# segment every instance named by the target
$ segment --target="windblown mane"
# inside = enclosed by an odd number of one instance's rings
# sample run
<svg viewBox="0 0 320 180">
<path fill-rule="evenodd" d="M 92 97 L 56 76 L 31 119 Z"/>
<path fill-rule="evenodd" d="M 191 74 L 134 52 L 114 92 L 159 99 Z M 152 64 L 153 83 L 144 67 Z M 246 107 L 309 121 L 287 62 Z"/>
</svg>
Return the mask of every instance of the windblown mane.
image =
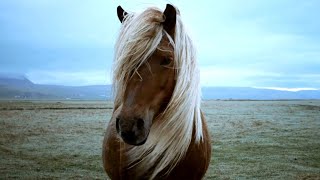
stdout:
<svg viewBox="0 0 320 180">
<path fill-rule="evenodd" d="M 163 36 L 167 36 L 174 47 L 174 65 L 176 72 L 176 85 L 171 99 L 165 111 L 154 120 L 147 140 L 145 144 L 141 146 L 128 146 L 128 159 L 130 166 L 127 168 L 134 168 L 143 175 L 153 168 L 154 170 L 151 174 L 151 179 L 155 178 L 161 171 L 161 175 L 170 172 L 185 155 L 191 142 L 194 128 L 196 144 L 203 139 L 200 105 L 200 97 L 199 72 L 196 60 L 196 53 L 192 42 L 190 38 L 186 33 L 178 11 L 177 15 L 174 40 L 170 36 L 164 29 L 161 23 L 164 22 L 164 17 L 162 12 L 156 8 L 150 8 L 139 14 L 130 14 L 126 16 L 120 31 L 120 35 L 116 42 L 115 51 L 113 84 L 115 96 L 115 109 L 121 106 L 125 89 L 128 82 L 133 73 L 137 73 L 137 69 L 150 57 L 157 48 Z"/>
</svg>

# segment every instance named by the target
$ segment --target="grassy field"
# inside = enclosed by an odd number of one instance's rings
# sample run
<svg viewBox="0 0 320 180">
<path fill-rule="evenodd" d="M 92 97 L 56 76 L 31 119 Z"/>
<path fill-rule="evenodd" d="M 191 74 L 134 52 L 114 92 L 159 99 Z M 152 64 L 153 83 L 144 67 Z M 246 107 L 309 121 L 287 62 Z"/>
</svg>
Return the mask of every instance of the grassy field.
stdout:
<svg viewBox="0 0 320 180">
<path fill-rule="evenodd" d="M 320 101 L 205 101 L 202 106 L 207 118 L 213 143 L 213 152 L 210 167 L 205 179 L 320 179 Z M 32 102 L 28 101 L 18 102 L 0 101 L 0 179 L 9 179 L 13 178 L 22 179 L 106 179 L 102 166 L 101 153 L 102 139 L 106 125 L 111 116 L 112 108 L 112 102 L 71 101 L 51 102 L 38 101 Z"/>
</svg>

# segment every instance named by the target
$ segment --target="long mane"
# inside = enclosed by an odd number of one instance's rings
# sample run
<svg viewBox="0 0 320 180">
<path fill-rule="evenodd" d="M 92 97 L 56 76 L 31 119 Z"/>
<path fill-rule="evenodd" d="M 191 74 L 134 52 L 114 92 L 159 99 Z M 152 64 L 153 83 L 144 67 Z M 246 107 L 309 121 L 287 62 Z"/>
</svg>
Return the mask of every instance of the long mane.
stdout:
<svg viewBox="0 0 320 180">
<path fill-rule="evenodd" d="M 129 165 L 127 168 L 131 168 L 136 170 L 142 175 L 153 169 L 151 173 L 151 179 L 155 178 L 161 171 L 161 175 L 168 173 L 172 170 L 185 155 L 191 142 L 194 131 L 195 141 L 197 144 L 203 138 L 200 105 L 201 98 L 199 80 L 199 71 L 197 66 L 195 49 L 191 40 L 187 34 L 181 20 L 179 12 L 177 13 L 174 40 L 171 37 L 163 28 L 161 23 L 164 22 L 163 12 L 156 8 L 150 8 L 139 14 L 131 14 L 127 15 L 120 30 L 120 34 L 116 43 L 115 50 L 113 84 L 115 96 L 115 109 L 121 106 L 123 99 L 123 95 L 128 81 L 133 73 L 137 73 L 137 69 L 150 57 L 157 48 L 163 36 L 167 36 L 174 47 L 174 65 L 176 72 L 176 85 L 171 99 L 165 111 L 154 120 L 147 140 L 145 144 L 141 146 L 132 146 L 126 145 Z"/>
</svg>

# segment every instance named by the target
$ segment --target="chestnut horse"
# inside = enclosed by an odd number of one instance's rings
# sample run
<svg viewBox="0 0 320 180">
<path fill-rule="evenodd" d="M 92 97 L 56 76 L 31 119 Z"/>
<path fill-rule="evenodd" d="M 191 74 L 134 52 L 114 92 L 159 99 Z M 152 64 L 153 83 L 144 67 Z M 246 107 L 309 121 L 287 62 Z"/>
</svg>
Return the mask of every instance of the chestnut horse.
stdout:
<svg viewBox="0 0 320 180">
<path fill-rule="evenodd" d="M 122 24 L 115 48 L 113 85 L 115 98 L 113 114 L 106 131 L 103 143 L 103 161 L 104 169 L 112 180 L 123 179 L 202 179 L 210 163 L 211 151 L 211 143 L 205 119 L 200 109 L 200 97 L 199 70 L 197 65 L 194 47 L 190 38 L 187 34 L 180 18 L 179 10 L 168 4 L 163 12 L 156 8 L 149 8 L 139 14 L 125 12 L 119 5 L 117 9 L 118 17 Z"/>
</svg>

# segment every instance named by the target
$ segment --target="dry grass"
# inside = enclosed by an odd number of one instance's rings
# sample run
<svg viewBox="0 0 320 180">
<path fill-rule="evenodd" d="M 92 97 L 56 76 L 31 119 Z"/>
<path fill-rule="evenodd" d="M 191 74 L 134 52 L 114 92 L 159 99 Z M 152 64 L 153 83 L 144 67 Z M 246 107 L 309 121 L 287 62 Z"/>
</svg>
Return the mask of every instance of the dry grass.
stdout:
<svg viewBox="0 0 320 180">
<path fill-rule="evenodd" d="M 320 101 L 218 101 L 204 102 L 204 111 L 206 112 L 212 134 L 214 147 L 213 151 L 212 164 L 207 175 L 207 179 L 315 179 L 320 178 L 320 142 L 318 137 L 320 137 L 320 113 L 319 109 L 320 105 Z"/>
<path fill-rule="evenodd" d="M 320 179 L 320 101 L 205 101 L 202 106 L 206 115 L 211 133 L 213 144 L 213 155 L 211 161 L 211 165 L 205 179 Z M 34 102 L 27 101 L 21 102 L 4 102 L 0 103 L 0 169 L 1 179 L 40 179 L 44 178 L 55 179 L 105 179 L 105 174 L 102 167 L 101 152 L 102 140 L 105 128 L 112 111 L 112 103 L 108 102 L 75 101 L 57 102 L 44 102 L 40 101 Z"/>
</svg>

